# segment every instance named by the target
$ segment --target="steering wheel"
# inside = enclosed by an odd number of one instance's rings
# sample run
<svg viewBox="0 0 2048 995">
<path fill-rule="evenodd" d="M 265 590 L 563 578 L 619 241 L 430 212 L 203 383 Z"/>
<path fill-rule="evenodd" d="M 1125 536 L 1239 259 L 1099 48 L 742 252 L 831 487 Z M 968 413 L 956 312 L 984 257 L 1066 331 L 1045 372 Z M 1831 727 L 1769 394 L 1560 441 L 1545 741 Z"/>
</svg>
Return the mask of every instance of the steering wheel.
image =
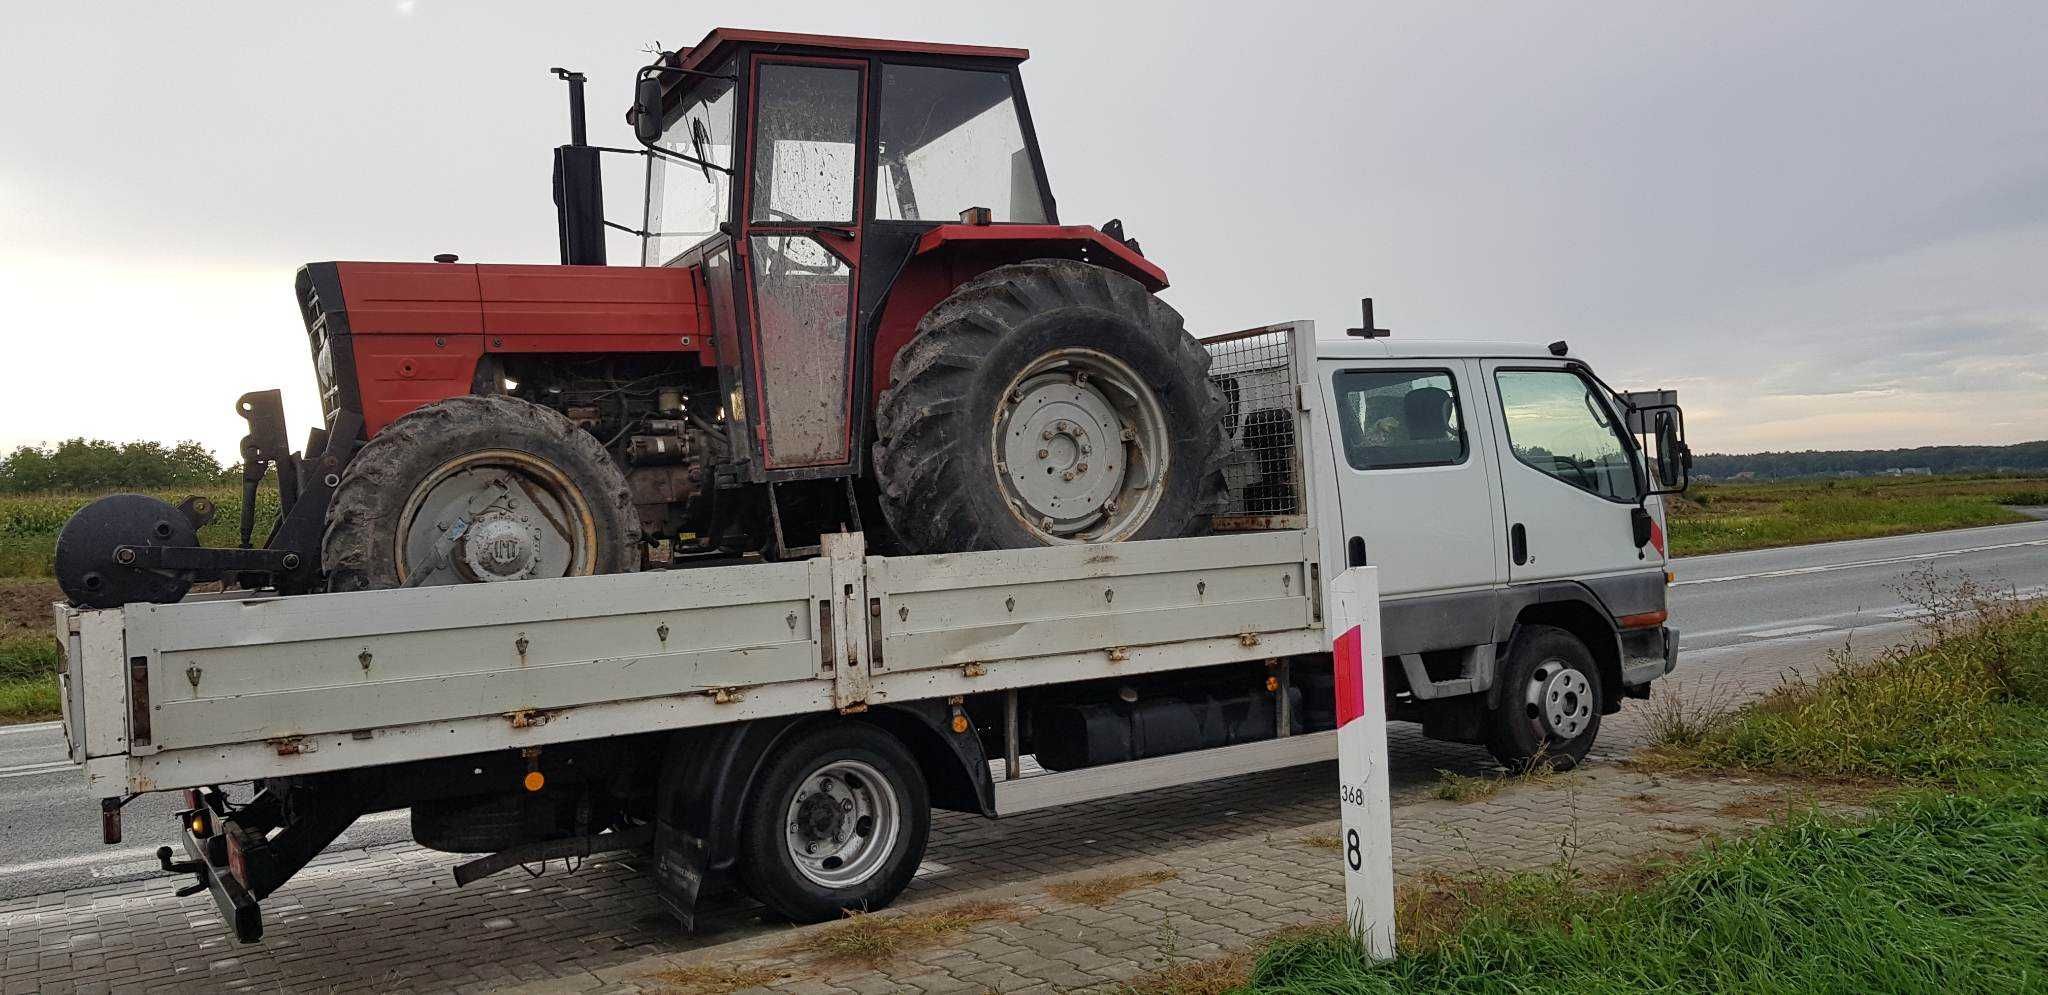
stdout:
<svg viewBox="0 0 2048 995">
<path fill-rule="evenodd" d="M 769 252 L 766 276 L 770 279 L 789 274 L 799 274 L 819 276 L 838 276 L 843 263 L 828 250 L 824 250 L 831 261 L 821 265 L 812 265 L 793 261 L 786 252 Z M 784 211 L 763 205 L 760 209 L 773 221 L 781 221 L 793 224 L 810 224 L 806 220 Z M 789 238 L 807 238 L 824 248 L 815 235 L 800 233 L 790 233 L 783 236 Z"/>
<path fill-rule="evenodd" d="M 1598 484 L 1589 466 L 1583 466 L 1576 460 L 1567 456 L 1553 456 L 1554 463 L 1559 467 L 1571 470 L 1579 485 L 1592 492 L 1598 493 Z"/>
</svg>

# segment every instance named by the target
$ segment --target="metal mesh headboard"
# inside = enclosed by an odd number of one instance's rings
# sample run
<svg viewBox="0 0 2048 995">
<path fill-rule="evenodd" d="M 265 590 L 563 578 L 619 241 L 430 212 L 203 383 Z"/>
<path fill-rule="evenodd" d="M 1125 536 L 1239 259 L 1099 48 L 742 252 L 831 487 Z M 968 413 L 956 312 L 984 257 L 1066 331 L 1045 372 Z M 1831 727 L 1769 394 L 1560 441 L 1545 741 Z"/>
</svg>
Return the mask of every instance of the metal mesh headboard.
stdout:
<svg viewBox="0 0 2048 995">
<path fill-rule="evenodd" d="M 1200 340 L 1213 359 L 1209 376 L 1226 397 L 1224 427 L 1229 449 L 1224 468 L 1229 493 L 1228 502 L 1212 523 L 1217 531 L 1250 531 L 1305 526 L 1304 482 L 1298 444 L 1298 407 L 1295 390 L 1293 326 L 1281 325 L 1211 336 Z"/>
</svg>

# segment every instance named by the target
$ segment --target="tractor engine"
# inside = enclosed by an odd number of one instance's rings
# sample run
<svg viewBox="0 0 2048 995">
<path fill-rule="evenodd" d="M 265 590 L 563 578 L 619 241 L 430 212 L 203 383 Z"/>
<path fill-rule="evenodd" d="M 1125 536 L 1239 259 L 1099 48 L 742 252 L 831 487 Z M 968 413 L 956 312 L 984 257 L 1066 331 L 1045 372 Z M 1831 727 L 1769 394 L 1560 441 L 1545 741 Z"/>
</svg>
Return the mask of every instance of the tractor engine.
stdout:
<svg viewBox="0 0 2048 995">
<path fill-rule="evenodd" d="M 668 544 L 673 553 L 705 545 L 698 540 L 711 529 L 711 472 L 731 455 L 715 374 L 687 363 L 614 357 L 537 356 L 502 362 L 504 393 L 556 411 L 602 443 L 623 474 L 644 542 Z"/>
</svg>

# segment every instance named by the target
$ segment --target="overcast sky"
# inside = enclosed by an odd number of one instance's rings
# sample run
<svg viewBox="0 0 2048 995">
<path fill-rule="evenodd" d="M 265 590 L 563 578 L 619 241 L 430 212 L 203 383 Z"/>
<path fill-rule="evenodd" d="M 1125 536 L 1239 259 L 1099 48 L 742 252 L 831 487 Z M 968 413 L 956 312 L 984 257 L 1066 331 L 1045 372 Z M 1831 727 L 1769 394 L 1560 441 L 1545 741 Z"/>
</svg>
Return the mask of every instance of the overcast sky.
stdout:
<svg viewBox="0 0 2048 995">
<path fill-rule="evenodd" d="M 290 290 L 297 265 L 323 259 L 556 261 L 548 149 L 566 139 L 564 93 L 546 69 L 563 64 L 590 74 L 593 142 L 631 145 L 622 114 L 644 48 L 689 45 L 717 25 L 1029 47 L 1024 77 L 1063 222 L 1122 220 L 1174 282 L 1165 296 L 1202 332 L 1304 317 L 1339 335 L 1367 294 L 1396 336 L 1568 341 L 1619 387 L 1678 387 L 1696 449 L 1711 451 L 2003 443 L 2048 437 L 2048 3 L 1108 3 L 597 3 L 371 0 L 320 3 L 47 3 L 11 5 L 0 50 L 9 77 L 0 128 L 0 448 L 67 437 L 198 439 L 231 458 L 244 427 L 230 407 L 243 390 L 283 387 L 296 443 L 317 414 L 310 361 Z M 637 170 L 610 175 L 610 214 L 638 221 Z"/>
</svg>

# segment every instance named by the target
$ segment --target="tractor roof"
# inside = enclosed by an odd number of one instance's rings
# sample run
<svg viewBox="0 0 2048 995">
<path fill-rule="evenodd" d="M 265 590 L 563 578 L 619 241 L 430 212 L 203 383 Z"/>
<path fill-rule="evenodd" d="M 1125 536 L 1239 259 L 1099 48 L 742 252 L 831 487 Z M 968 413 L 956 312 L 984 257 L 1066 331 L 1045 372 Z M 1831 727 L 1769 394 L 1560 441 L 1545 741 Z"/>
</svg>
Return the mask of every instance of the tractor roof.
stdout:
<svg viewBox="0 0 2048 995">
<path fill-rule="evenodd" d="M 678 66 L 685 69 L 699 69 L 739 45 L 817 49 L 838 49 L 862 52 L 989 58 L 1021 62 L 1029 57 L 1026 49 L 907 41 L 726 28 L 716 28 L 696 45 L 677 52 Z"/>
</svg>

